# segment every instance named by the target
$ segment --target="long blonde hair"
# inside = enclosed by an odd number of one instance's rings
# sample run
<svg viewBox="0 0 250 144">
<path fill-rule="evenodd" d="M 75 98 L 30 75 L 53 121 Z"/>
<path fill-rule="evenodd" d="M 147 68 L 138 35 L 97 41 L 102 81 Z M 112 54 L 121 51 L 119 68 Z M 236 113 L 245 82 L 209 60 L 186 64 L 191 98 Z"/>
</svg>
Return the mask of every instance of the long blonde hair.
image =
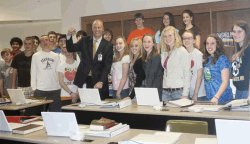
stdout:
<svg viewBox="0 0 250 144">
<path fill-rule="evenodd" d="M 115 53 L 115 54 L 113 58 L 113 61 L 116 62 L 120 61 L 125 55 L 129 55 L 129 50 L 125 37 L 121 36 L 118 36 L 116 39 L 116 40 L 120 38 L 123 40 L 124 44 L 124 51 L 122 55 L 120 55 L 120 54 L 116 49 L 115 47 L 115 51 L 114 49 Z"/>
<path fill-rule="evenodd" d="M 131 63 L 133 63 L 139 58 L 142 56 L 142 40 L 139 38 L 133 38 L 130 42 L 129 46 L 130 50 L 130 53 Z M 133 44 L 136 40 L 138 43 L 138 47 L 140 48 L 138 56 L 136 58 L 135 56 L 132 52 L 131 48 L 133 45 Z"/>
<path fill-rule="evenodd" d="M 182 41 L 180 36 L 175 27 L 171 26 L 167 26 L 169 27 L 164 28 L 161 34 L 160 41 L 161 51 L 164 52 L 168 52 L 170 51 L 170 47 L 164 42 L 164 38 L 163 38 L 165 33 L 168 32 L 173 32 L 175 40 L 174 47 L 174 48 L 178 48 L 182 46 Z"/>
</svg>

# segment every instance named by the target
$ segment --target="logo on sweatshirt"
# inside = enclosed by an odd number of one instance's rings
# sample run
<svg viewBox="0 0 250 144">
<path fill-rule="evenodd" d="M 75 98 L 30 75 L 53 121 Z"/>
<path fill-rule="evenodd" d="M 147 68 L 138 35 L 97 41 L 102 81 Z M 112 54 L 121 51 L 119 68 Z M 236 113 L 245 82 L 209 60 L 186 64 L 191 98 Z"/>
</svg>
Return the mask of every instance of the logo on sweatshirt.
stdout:
<svg viewBox="0 0 250 144">
<path fill-rule="evenodd" d="M 54 63 L 55 60 L 52 58 L 45 58 L 41 60 L 42 63 L 44 67 L 43 69 L 46 70 L 52 69 L 52 65 L 50 64 Z"/>
</svg>

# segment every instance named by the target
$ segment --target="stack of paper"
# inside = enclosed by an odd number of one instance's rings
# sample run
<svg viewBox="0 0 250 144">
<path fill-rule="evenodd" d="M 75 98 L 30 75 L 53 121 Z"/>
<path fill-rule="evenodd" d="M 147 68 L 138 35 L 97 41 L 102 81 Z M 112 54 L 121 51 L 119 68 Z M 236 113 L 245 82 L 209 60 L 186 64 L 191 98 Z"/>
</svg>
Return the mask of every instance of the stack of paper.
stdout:
<svg viewBox="0 0 250 144">
<path fill-rule="evenodd" d="M 102 108 L 121 108 L 119 109 L 124 108 L 132 104 L 132 102 L 130 98 L 128 97 L 120 100 L 108 102 L 101 105 Z"/>
<path fill-rule="evenodd" d="M 188 108 L 189 111 L 199 112 L 206 111 L 216 112 L 220 110 L 225 106 L 222 105 L 194 105 Z"/>
<path fill-rule="evenodd" d="M 154 134 L 140 134 L 131 139 L 130 141 L 138 143 L 147 144 L 175 144 L 179 139 L 181 135 L 181 133 L 164 132 L 158 132 Z"/>
<path fill-rule="evenodd" d="M 189 106 L 193 104 L 194 102 L 193 101 L 186 98 L 182 98 L 180 99 L 167 102 L 174 105 L 175 105 L 179 107 Z"/>
<path fill-rule="evenodd" d="M 120 123 L 121 124 L 118 124 L 108 129 L 101 131 L 95 131 L 91 130 L 83 131 L 84 134 L 88 136 L 104 137 L 108 137 L 109 138 L 115 136 L 128 130 L 129 130 L 130 126 L 129 128 L 129 125 Z"/>
</svg>

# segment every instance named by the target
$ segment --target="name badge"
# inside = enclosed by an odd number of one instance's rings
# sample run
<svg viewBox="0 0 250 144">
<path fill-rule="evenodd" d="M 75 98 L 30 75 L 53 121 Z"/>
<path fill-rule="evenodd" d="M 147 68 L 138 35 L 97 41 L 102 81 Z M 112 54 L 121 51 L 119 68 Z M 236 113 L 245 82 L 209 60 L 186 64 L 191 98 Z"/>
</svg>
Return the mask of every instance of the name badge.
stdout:
<svg viewBox="0 0 250 144">
<path fill-rule="evenodd" d="M 102 54 L 98 54 L 98 61 L 102 61 Z"/>
</svg>

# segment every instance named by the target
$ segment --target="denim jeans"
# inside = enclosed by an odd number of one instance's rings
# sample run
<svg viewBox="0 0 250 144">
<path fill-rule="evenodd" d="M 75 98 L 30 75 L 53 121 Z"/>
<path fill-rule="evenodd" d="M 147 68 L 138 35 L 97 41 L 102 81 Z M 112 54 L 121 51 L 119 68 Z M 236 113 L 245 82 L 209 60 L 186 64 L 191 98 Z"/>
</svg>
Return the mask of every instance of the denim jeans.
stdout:
<svg viewBox="0 0 250 144">
<path fill-rule="evenodd" d="M 167 101 L 180 99 L 182 95 L 183 91 L 183 90 L 169 91 L 163 90 L 162 93 L 162 101 Z"/>
<path fill-rule="evenodd" d="M 123 89 L 120 94 L 121 97 L 120 98 L 122 99 L 126 97 L 129 97 L 129 89 Z M 116 95 L 117 90 L 113 90 L 113 98 L 118 98 Z"/>
<path fill-rule="evenodd" d="M 247 99 L 248 97 L 248 95 L 249 91 L 246 91 L 236 90 L 235 99 Z"/>
</svg>

